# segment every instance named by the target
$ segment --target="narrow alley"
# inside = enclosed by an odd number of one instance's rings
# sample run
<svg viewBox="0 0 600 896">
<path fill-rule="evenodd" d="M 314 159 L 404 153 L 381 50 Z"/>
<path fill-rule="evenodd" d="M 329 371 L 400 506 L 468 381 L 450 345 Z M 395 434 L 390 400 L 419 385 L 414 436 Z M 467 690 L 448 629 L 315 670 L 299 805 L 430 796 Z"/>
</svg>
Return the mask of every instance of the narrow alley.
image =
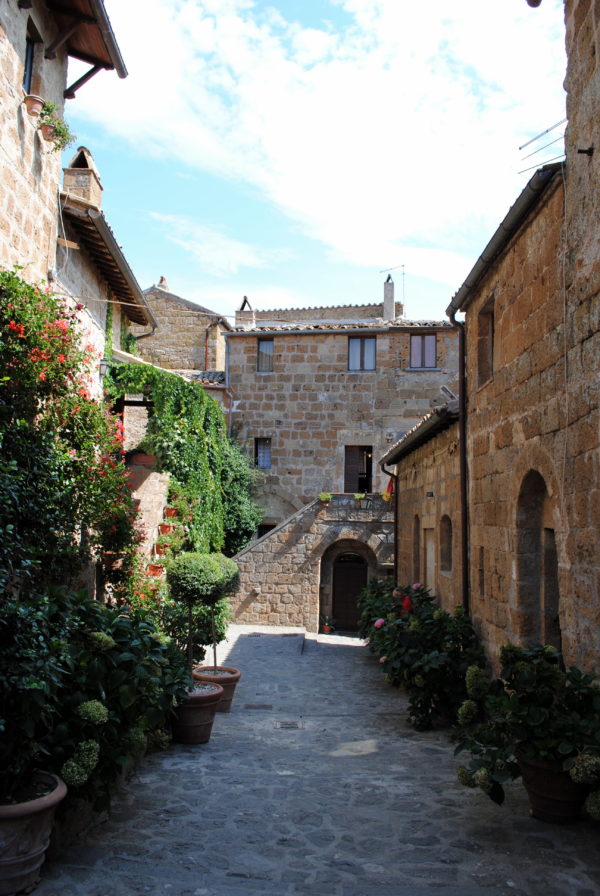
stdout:
<svg viewBox="0 0 600 896">
<path fill-rule="evenodd" d="M 455 779 L 453 749 L 444 732 L 416 732 L 406 723 L 404 694 L 387 685 L 376 661 L 359 639 L 307 634 L 298 630 L 232 626 L 219 660 L 243 670 L 231 714 L 217 714 L 210 743 L 194 747 L 172 745 L 166 752 L 148 756 L 113 805 L 110 816 L 55 861 L 45 864 L 37 896 L 160 896 L 289 896 L 504 896 L 508 894 L 590 896 L 600 893 L 600 851 L 598 830 L 586 821 L 562 828 L 529 818 L 526 795 L 518 781 L 510 788 L 506 804 L 499 808 L 478 791 L 464 788 Z"/>
</svg>

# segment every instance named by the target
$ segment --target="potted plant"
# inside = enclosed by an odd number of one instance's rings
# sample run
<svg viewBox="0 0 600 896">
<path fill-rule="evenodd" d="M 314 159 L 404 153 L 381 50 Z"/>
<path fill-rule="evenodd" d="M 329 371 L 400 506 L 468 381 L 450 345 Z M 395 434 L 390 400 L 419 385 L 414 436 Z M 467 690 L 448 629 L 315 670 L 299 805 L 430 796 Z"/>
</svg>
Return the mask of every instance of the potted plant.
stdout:
<svg viewBox="0 0 600 896">
<path fill-rule="evenodd" d="M 26 106 L 28 114 L 35 117 L 41 114 L 44 103 L 43 98 L 33 94 L 29 94 L 25 96 L 23 101 Z"/>
<path fill-rule="evenodd" d="M 204 604 L 210 609 L 210 621 L 211 641 L 213 652 L 213 665 L 202 665 L 193 667 L 193 677 L 195 681 L 217 683 L 223 688 L 223 693 L 217 707 L 217 712 L 230 712 L 236 686 L 241 677 L 241 670 L 230 666 L 219 665 L 217 659 L 217 645 L 221 639 L 217 633 L 216 615 L 217 603 L 225 598 L 237 588 L 239 576 L 237 566 L 234 561 L 219 555 L 207 555 L 221 558 L 219 562 L 223 568 L 224 574 L 224 580 L 216 599 L 205 600 Z"/>
<path fill-rule="evenodd" d="M 331 501 L 332 497 L 331 493 L 321 492 L 318 496 L 318 500 L 325 506 L 327 506 Z"/>
<path fill-rule="evenodd" d="M 233 561 L 220 554 L 183 552 L 176 557 L 168 568 L 167 579 L 172 599 L 186 604 L 188 615 L 187 644 L 188 669 L 190 684 L 187 694 L 176 710 L 173 732 L 175 740 L 185 743 L 203 743 L 209 740 L 217 705 L 223 694 L 223 688 L 217 682 L 194 679 L 193 670 L 193 632 L 194 628 L 193 615 L 194 605 L 201 604 L 213 608 L 219 599 L 236 588 L 238 579 L 238 567 Z"/>
<path fill-rule="evenodd" d="M 332 617 L 328 615 L 321 616 L 321 629 L 323 633 L 331 633 L 334 629 L 334 621 Z"/>
<path fill-rule="evenodd" d="M 70 130 L 65 121 L 58 115 L 56 104 L 51 102 L 44 102 L 38 120 L 38 127 L 41 131 L 44 139 L 54 144 L 54 151 L 59 151 L 73 143 L 76 137 Z"/>
<path fill-rule="evenodd" d="M 501 676 L 491 681 L 483 669 L 468 668 L 466 679 L 468 698 L 460 708 L 454 738 L 458 743 L 456 752 L 467 750 L 473 755 L 469 767 L 459 766 L 458 777 L 466 786 L 480 786 L 496 803 L 503 803 L 505 782 L 521 777 L 528 793 L 532 815 L 544 821 L 559 823 L 576 820 L 583 804 L 591 817 L 600 821 L 600 692 L 593 675 L 586 675 L 576 667 L 563 668 L 560 654 L 551 646 L 520 647 L 510 644 L 501 648 Z"/>
</svg>

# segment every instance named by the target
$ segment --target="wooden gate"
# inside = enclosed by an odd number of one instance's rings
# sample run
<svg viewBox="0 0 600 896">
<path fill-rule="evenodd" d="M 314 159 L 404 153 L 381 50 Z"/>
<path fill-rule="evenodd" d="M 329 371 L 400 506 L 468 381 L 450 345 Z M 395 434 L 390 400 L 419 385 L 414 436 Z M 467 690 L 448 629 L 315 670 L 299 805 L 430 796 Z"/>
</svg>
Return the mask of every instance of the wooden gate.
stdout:
<svg viewBox="0 0 600 896">
<path fill-rule="evenodd" d="M 340 555 L 333 563 L 333 598 L 332 613 L 336 630 L 355 632 L 358 627 L 359 615 L 356 599 L 359 592 L 366 586 L 368 578 L 368 562 L 358 554 L 349 553 Z"/>
</svg>

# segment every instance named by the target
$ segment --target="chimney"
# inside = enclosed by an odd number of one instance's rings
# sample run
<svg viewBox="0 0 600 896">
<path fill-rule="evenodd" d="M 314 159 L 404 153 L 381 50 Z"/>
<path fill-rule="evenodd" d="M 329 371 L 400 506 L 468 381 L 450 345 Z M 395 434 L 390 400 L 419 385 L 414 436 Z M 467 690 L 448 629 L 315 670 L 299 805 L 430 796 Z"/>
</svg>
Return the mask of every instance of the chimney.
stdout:
<svg viewBox="0 0 600 896">
<path fill-rule="evenodd" d="M 77 152 L 67 168 L 63 169 L 63 190 L 72 195 L 82 198 L 100 209 L 103 189 L 100 180 L 99 175 L 90 152 L 87 148 L 82 146 L 78 148 Z"/>
<path fill-rule="evenodd" d="M 396 311 L 394 297 L 394 283 L 389 273 L 384 285 L 383 317 L 383 319 L 387 321 L 394 321 L 396 318 Z"/>
<path fill-rule="evenodd" d="M 157 285 L 158 287 L 159 288 L 165 291 L 170 292 L 169 288 L 168 283 L 165 277 L 161 276 Z"/>
</svg>

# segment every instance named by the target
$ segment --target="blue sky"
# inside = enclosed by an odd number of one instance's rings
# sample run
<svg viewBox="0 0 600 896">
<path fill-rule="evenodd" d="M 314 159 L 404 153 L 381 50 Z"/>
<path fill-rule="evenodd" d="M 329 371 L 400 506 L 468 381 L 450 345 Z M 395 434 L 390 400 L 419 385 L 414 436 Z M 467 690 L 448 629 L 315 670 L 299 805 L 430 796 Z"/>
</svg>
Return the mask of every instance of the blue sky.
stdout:
<svg viewBox="0 0 600 896">
<path fill-rule="evenodd" d="M 392 269 L 398 299 L 405 295 L 406 315 L 414 319 L 444 319 L 445 308 L 532 172 L 518 173 L 561 153 L 560 142 L 525 161 L 523 156 L 562 134 L 562 127 L 522 152 L 520 145 L 565 117 L 563 0 L 547 0 L 536 10 L 521 0 L 431 0 L 424 5 L 398 0 L 176 0 L 104 0 L 130 77 L 121 81 L 114 72 L 100 72 L 67 104 L 65 113 L 81 144 L 91 149 L 104 185 L 103 210 L 142 288 L 165 276 L 171 291 L 225 315 L 233 315 L 245 294 L 257 309 L 380 302 L 387 269 Z M 69 76 L 81 73 L 74 63 Z"/>
</svg>

